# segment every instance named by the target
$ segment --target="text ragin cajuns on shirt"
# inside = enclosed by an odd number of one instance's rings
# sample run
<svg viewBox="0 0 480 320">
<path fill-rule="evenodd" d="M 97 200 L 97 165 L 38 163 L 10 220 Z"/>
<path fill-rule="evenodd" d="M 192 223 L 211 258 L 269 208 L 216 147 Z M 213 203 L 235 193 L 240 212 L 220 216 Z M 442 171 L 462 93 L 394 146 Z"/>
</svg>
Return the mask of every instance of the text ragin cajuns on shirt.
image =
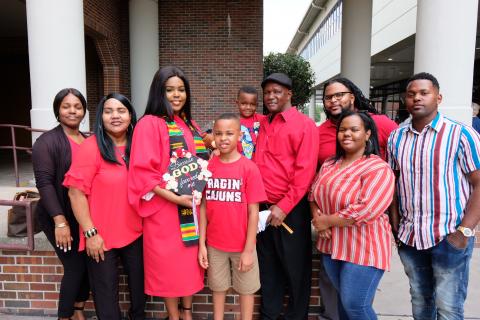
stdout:
<svg viewBox="0 0 480 320">
<path fill-rule="evenodd" d="M 234 202 L 242 202 L 242 193 L 241 191 L 242 179 L 233 179 L 217 178 L 213 178 L 208 180 L 206 193 L 205 191 L 206 200 L 211 201 Z"/>
</svg>

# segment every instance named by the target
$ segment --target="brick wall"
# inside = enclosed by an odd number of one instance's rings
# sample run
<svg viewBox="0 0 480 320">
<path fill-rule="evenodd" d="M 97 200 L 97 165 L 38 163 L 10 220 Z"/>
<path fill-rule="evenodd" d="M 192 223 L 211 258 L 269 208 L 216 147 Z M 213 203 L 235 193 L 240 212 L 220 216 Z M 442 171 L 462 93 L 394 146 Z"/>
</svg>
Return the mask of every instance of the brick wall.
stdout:
<svg viewBox="0 0 480 320">
<path fill-rule="evenodd" d="M 203 127 L 222 112 L 235 111 L 234 102 L 238 88 L 244 85 L 252 85 L 260 89 L 263 73 L 262 57 L 263 33 L 263 0 L 207 0 L 205 1 L 159 1 L 160 66 L 171 65 L 176 65 L 184 69 L 191 83 L 193 107 L 193 117 Z"/>
<path fill-rule="evenodd" d="M 31 253 L 23 251 L 0 251 L 0 312 L 19 315 L 56 316 L 58 295 L 63 268 L 53 251 L 36 251 Z M 194 319 L 211 319 L 213 310 L 211 290 L 205 288 L 193 298 L 193 313 Z M 310 319 L 316 319 L 319 311 L 318 266 L 318 256 L 315 256 L 313 266 L 312 293 L 310 301 Z M 147 318 L 152 319 L 164 318 L 167 316 L 165 307 L 160 297 L 148 297 L 147 304 Z M 226 313 L 225 319 L 239 319 L 239 297 L 231 291 L 227 296 L 225 311 Z M 120 278 L 120 305 L 125 317 L 129 306 L 126 277 L 122 274 Z M 90 316 L 94 314 L 93 302 L 89 300 L 86 306 L 86 313 Z M 260 298 L 258 295 L 255 300 L 255 309 L 257 319 Z"/>
<path fill-rule="evenodd" d="M 123 0 L 119 1 L 101 0 L 84 0 L 84 15 L 85 31 L 87 36 L 86 45 L 87 75 L 87 96 L 90 113 L 90 121 L 94 123 L 95 110 L 99 100 L 103 96 L 112 92 L 118 92 L 130 97 L 130 65 L 129 42 L 128 5 L 128 1 Z M 92 40 L 95 51 L 91 51 L 90 44 Z"/>
</svg>

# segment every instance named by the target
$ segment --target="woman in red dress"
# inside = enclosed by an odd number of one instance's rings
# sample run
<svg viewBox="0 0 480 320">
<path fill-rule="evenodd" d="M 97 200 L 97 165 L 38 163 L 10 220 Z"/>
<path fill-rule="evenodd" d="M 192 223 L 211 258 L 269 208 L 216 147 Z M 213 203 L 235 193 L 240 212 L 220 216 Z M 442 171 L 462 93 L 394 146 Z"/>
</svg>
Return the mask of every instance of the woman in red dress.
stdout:
<svg viewBox="0 0 480 320">
<path fill-rule="evenodd" d="M 65 175 L 64 186 L 69 187 L 69 194 L 74 214 L 82 230 L 80 241 L 79 250 L 85 250 L 89 258 L 87 262 L 91 287 L 98 319 L 122 319 L 119 306 L 118 287 L 119 277 L 117 263 L 119 257 L 128 276 L 131 303 L 129 319 L 144 320 L 145 299 L 143 281 L 142 226 L 141 219 L 127 201 L 127 180 L 131 140 L 136 119 L 135 112 L 128 99 L 122 95 L 114 93 L 103 98 L 97 108 L 95 134 L 84 141 L 73 160 L 71 168 Z"/>
<path fill-rule="evenodd" d="M 152 82 L 145 114 L 137 125 L 133 138 L 129 176 L 129 201 L 143 219 L 144 241 L 145 294 L 164 297 L 165 303 L 170 320 L 178 320 L 180 316 L 178 308 L 179 298 L 183 296 L 182 303 L 183 312 L 182 319 L 191 320 L 192 295 L 203 288 L 203 270 L 197 263 L 198 243 L 189 243 L 183 238 L 180 228 L 179 208 L 183 207 L 192 208 L 192 195 L 179 195 L 167 189 L 163 176 L 167 172 L 172 152 L 178 148 L 182 148 L 202 158 L 209 157 L 200 136 L 198 127 L 191 117 L 191 100 L 189 83 L 182 70 L 176 67 L 169 66 L 160 69 L 155 75 Z"/>
</svg>

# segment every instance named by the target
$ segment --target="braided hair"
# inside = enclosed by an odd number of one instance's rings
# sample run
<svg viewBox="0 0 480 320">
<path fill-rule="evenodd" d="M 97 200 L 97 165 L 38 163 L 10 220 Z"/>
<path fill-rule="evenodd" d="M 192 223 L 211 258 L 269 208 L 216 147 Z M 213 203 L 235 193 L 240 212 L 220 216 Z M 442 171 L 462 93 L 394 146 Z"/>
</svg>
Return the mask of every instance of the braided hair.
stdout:
<svg viewBox="0 0 480 320">
<path fill-rule="evenodd" d="M 325 83 L 323 88 L 323 92 L 325 92 L 328 86 L 335 83 L 339 83 L 343 85 L 349 89 L 354 96 L 354 108 L 358 111 L 366 111 L 373 114 L 378 114 L 378 112 L 369 99 L 367 99 L 359 88 L 350 80 L 346 78 L 336 78 L 331 80 L 330 80 Z"/>
</svg>

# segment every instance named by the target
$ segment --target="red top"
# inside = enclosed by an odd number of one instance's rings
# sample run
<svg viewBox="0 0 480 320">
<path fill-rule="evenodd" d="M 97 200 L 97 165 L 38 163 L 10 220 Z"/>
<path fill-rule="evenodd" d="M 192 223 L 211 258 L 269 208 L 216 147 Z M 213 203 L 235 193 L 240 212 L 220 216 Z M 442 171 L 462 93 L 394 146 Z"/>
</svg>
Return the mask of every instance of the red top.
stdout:
<svg viewBox="0 0 480 320">
<path fill-rule="evenodd" d="M 328 119 L 317 128 L 319 139 L 319 144 L 320 146 L 318 156 L 318 164 L 321 165 L 330 157 L 335 155 L 336 147 L 336 125 L 329 119 Z M 396 123 L 384 115 L 370 114 L 376 125 L 377 129 L 381 157 L 386 161 L 386 151 L 388 138 L 391 132 L 399 127 Z"/>
<path fill-rule="evenodd" d="M 126 147 L 119 147 L 116 152 L 118 164 L 107 162 L 103 159 L 98 148 L 95 135 L 84 140 L 73 160 L 69 170 L 65 175 L 64 186 L 76 188 L 84 192 L 88 200 L 90 215 L 94 225 L 103 239 L 106 249 L 121 248 L 129 244 L 142 235 L 142 221 L 129 204 L 127 199 L 127 178 L 128 172 L 122 157 Z M 85 250 L 85 238 L 81 233 L 80 238 L 79 251 Z"/>
<path fill-rule="evenodd" d="M 247 118 L 240 117 L 241 130 L 243 134 L 242 141 L 239 141 L 237 145 L 237 150 L 243 155 L 250 159 L 252 152 L 243 152 L 242 142 L 248 144 L 252 144 L 253 148 L 253 153 L 255 147 L 260 124 L 261 120 L 267 116 L 257 113 L 252 116 Z"/>
<path fill-rule="evenodd" d="M 287 110 L 276 115 L 270 123 L 268 117 L 264 118 L 261 123 L 254 160 L 258 167 L 262 176 L 269 203 L 276 204 L 287 214 L 293 209 L 307 192 L 316 171 L 318 148 L 319 144 L 314 122 L 295 108 L 291 107 Z"/>
<path fill-rule="evenodd" d="M 328 161 L 322 166 L 312 186 L 309 201 L 314 200 L 319 207 L 321 213 L 326 215 L 337 214 L 346 219 L 351 218 L 356 221 L 353 225 L 346 227 L 331 227 L 332 234 L 330 239 L 317 238 L 317 248 L 321 253 L 331 254 L 332 259 L 341 260 L 365 266 L 371 266 L 388 271 L 390 266 L 391 250 L 391 230 L 388 217 L 385 213 L 392 200 L 395 180 L 394 175 L 388 164 L 375 154 L 369 157 L 363 157 L 344 168 L 340 168 L 341 160 L 336 162 Z"/>
<path fill-rule="evenodd" d="M 80 148 L 81 142 L 80 144 L 75 141 L 70 137 L 67 134 L 68 139 L 71 149 L 71 158 L 74 159 L 74 158 L 78 152 L 78 151 Z"/>
<path fill-rule="evenodd" d="M 210 160 L 208 168 L 212 173 L 205 190 L 207 219 L 208 220 L 206 237 L 208 245 L 220 250 L 230 252 L 240 252 L 244 250 L 247 233 L 248 221 L 248 204 L 264 202 L 267 198 L 265 193 L 261 175 L 255 163 L 242 156 L 239 160 L 231 163 L 223 163 L 218 157 L 214 157 Z"/>
<path fill-rule="evenodd" d="M 151 115 L 145 115 L 138 122 L 133 135 L 129 173 L 128 194 L 129 201 L 143 219 L 143 239 L 145 283 L 145 293 L 155 296 L 166 297 L 178 297 L 191 295 L 202 289 L 204 284 L 204 271 L 198 263 L 198 245 L 186 247 L 183 243 L 180 229 L 177 205 L 157 195 L 148 200 L 143 197 L 157 185 L 166 186 L 162 176 L 167 172 L 170 161 L 170 151 L 169 134 L 165 120 L 159 117 Z M 184 121 L 175 116 L 175 122 L 183 132 L 188 150 L 195 155 L 195 148 L 192 134 Z"/>
</svg>

